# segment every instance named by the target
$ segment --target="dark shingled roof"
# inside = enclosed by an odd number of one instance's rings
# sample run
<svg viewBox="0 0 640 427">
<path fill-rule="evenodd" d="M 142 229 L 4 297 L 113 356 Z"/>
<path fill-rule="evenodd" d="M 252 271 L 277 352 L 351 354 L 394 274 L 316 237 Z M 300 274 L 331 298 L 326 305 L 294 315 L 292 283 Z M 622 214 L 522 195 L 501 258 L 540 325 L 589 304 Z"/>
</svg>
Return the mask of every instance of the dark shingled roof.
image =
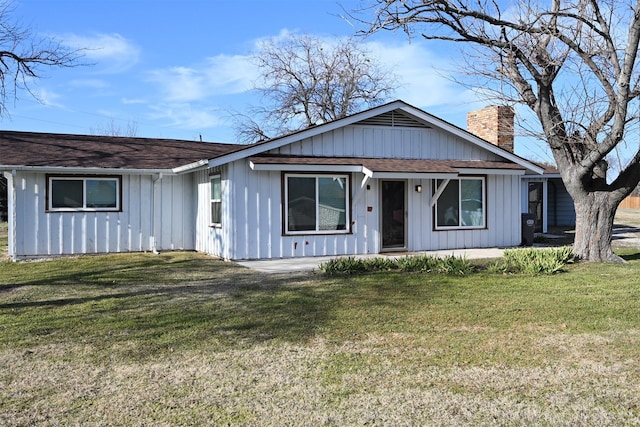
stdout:
<svg viewBox="0 0 640 427">
<path fill-rule="evenodd" d="M 309 165 L 327 166 L 334 165 L 361 165 L 375 172 L 396 172 L 419 173 L 457 173 L 459 169 L 491 169 L 522 170 L 526 168 L 511 162 L 464 160 L 395 159 L 376 158 L 329 157 L 285 156 L 273 155 L 251 156 L 249 160 L 255 164 Z"/>
<path fill-rule="evenodd" d="M 231 144 L 193 142 L 181 140 L 128 137 L 98 136 L 5 131 L 0 131 L 0 165 L 23 166 L 108 168 L 119 169 L 172 169 L 202 160 L 206 160 L 244 148 L 244 145 Z"/>
</svg>

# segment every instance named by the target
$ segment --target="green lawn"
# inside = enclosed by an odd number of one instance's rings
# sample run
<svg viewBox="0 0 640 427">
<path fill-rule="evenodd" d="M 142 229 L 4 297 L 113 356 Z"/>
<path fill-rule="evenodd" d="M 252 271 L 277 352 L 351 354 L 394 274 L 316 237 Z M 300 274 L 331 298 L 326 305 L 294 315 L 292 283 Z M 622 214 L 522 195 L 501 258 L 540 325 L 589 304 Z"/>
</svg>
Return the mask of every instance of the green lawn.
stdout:
<svg viewBox="0 0 640 427">
<path fill-rule="evenodd" d="M 640 425 L 640 253 L 626 251 L 627 265 L 578 264 L 554 276 L 499 275 L 482 272 L 463 277 L 386 273 L 327 278 L 316 274 L 264 275 L 195 253 L 138 254 L 71 258 L 40 262 L 0 264 L 0 425 L 364 425 Z"/>
</svg>

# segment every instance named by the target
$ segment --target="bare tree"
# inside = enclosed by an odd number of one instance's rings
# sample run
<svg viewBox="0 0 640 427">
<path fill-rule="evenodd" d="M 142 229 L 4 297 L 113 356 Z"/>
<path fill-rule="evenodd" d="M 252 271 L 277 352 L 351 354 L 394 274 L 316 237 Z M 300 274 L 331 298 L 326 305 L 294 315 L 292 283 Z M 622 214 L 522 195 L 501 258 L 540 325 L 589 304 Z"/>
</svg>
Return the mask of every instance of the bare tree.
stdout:
<svg viewBox="0 0 640 427">
<path fill-rule="evenodd" d="M 7 114 L 8 110 L 6 106 L 8 100 L 16 100 L 19 91 L 23 90 L 38 99 L 36 95 L 30 90 L 30 82 L 42 77 L 43 69 L 55 67 L 72 67 L 80 65 L 78 61 L 82 54 L 82 50 L 68 48 L 52 38 L 36 36 L 29 28 L 24 27 L 13 17 L 14 7 L 12 1 L 0 1 L 0 115 Z"/>
<path fill-rule="evenodd" d="M 122 127 L 116 124 L 114 119 L 112 118 L 103 125 L 98 125 L 94 128 L 90 128 L 90 133 L 92 134 L 106 136 L 122 136 L 133 137 L 137 135 L 138 126 L 135 121 L 127 121 L 126 127 Z"/>
<path fill-rule="evenodd" d="M 313 36 L 292 34 L 282 38 L 268 40 L 262 43 L 253 58 L 260 72 L 260 77 L 254 88 L 261 94 L 264 101 L 261 107 L 252 107 L 250 113 L 236 115 L 236 128 L 239 139 L 244 142 L 253 142 L 344 117 L 357 111 L 383 103 L 395 88 L 396 77 L 386 69 L 354 38 L 326 40 Z"/>
<path fill-rule="evenodd" d="M 426 40 L 440 40 L 461 46 L 469 62 L 476 86 L 491 92 L 505 104 L 521 104 L 534 113 L 540 135 L 550 148 L 567 189 L 574 201 L 577 217 L 574 253 L 582 260 L 622 262 L 612 251 L 611 243 L 614 217 L 619 204 L 640 182 L 640 146 L 637 138 L 640 86 L 640 64 L 636 61 L 640 38 L 640 2 L 583 0 L 538 2 L 534 0 L 520 0 L 503 7 L 501 2 L 490 0 L 374 0 L 371 9 L 353 12 L 367 27 L 366 33 L 401 29 L 411 35 L 417 30 Z M 615 171 L 608 170 L 607 156 L 624 148 L 629 152 L 625 163 Z M 374 17 L 362 18 L 362 13 L 372 13 Z"/>
</svg>

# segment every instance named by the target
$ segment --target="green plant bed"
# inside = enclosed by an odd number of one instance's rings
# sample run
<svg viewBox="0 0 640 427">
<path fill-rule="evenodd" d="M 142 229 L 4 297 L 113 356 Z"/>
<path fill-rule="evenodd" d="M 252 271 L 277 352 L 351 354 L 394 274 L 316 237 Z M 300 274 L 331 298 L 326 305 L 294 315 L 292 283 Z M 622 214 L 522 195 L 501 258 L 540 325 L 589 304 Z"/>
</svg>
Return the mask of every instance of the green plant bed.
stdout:
<svg viewBox="0 0 640 427">
<path fill-rule="evenodd" d="M 351 257 L 336 258 L 320 265 L 319 270 L 328 275 L 350 275 L 368 272 L 389 271 L 432 273 L 459 275 L 469 274 L 475 270 L 474 264 L 462 257 L 449 256 L 445 258 L 422 255 L 395 258 L 387 257 L 361 258 Z"/>
</svg>

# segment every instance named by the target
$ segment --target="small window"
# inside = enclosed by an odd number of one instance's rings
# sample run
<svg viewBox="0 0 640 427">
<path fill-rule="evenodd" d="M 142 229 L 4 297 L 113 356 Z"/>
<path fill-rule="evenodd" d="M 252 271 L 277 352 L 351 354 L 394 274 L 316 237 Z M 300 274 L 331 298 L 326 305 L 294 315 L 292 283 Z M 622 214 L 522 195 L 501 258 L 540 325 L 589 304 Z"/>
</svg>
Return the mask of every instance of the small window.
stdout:
<svg viewBox="0 0 640 427">
<path fill-rule="evenodd" d="M 210 178 L 211 190 L 211 224 L 216 225 L 220 225 L 222 221 L 221 220 L 222 211 L 221 208 L 221 179 L 220 175 L 215 175 Z"/>
<path fill-rule="evenodd" d="M 48 177 L 48 203 L 47 207 L 49 211 L 120 211 L 120 189 L 121 177 L 53 177 Z"/>
<path fill-rule="evenodd" d="M 435 206 L 436 216 L 436 229 L 477 228 L 485 228 L 485 201 L 484 178 L 462 178 L 450 180 L 438 199 Z M 436 189 L 442 184 L 443 180 L 436 180 Z"/>
<path fill-rule="evenodd" d="M 285 184 L 285 207 L 286 211 L 285 218 L 285 229 L 288 234 L 299 234 L 312 233 L 317 234 L 344 233 L 348 232 L 349 204 L 349 180 L 347 175 L 286 175 Z"/>
</svg>

